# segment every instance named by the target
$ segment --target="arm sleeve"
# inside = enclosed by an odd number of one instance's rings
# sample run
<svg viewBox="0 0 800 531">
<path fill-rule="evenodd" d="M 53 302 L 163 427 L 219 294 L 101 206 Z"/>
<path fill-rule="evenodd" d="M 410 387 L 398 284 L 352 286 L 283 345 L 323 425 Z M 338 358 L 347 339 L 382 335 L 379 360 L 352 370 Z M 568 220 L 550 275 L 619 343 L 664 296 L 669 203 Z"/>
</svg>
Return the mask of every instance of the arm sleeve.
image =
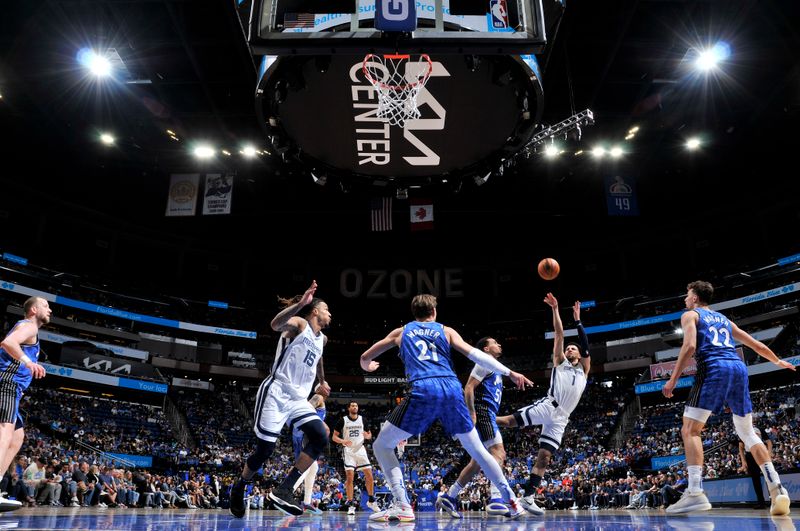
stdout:
<svg viewBox="0 0 800 531">
<path fill-rule="evenodd" d="M 468 358 L 475 363 L 493 372 L 496 372 L 505 376 L 508 376 L 511 372 L 509 368 L 504 365 L 491 356 L 475 348 L 468 353 Z"/>
<path fill-rule="evenodd" d="M 484 379 L 491 371 L 487 370 L 487 369 L 476 364 L 470 374 L 469 377 L 473 378 L 478 381 L 483 381 Z"/>
<path fill-rule="evenodd" d="M 583 326 L 581 321 L 577 321 L 576 325 L 579 336 L 579 340 L 581 347 L 581 357 L 590 357 L 588 337 Z"/>
</svg>

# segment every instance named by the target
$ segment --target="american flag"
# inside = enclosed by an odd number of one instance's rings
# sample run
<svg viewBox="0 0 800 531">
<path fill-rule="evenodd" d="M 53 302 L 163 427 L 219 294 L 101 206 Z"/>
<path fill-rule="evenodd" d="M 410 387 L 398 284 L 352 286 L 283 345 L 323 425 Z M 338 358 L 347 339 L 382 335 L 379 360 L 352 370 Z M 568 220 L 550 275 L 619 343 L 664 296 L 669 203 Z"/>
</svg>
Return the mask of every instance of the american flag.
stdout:
<svg viewBox="0 0 800 531">
<path fill-rule="evenodd" d="M 305 13 L 286 13 L 284 16 L 284 28 L 288 29 L 291 28 L 313 28 L 315 25 L 315 14 Z"/>
<path fill-rule="evenodd" d="M 371 219 L 371 231 L 388 231 L 392 230 L 392 197 L 384 197 L 382 198 L 372 198 L 370 203 Z"/>
</svg>

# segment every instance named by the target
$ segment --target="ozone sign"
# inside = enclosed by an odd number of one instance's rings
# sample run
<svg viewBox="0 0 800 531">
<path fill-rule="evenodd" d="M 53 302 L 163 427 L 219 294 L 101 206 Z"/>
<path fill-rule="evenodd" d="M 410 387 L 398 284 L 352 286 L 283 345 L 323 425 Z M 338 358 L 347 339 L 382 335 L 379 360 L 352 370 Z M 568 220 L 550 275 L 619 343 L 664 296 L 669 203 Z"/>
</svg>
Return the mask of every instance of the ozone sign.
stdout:
<svg viewBox="0 0 800 531">
<path fill-rule="evenodd" d="M 460 55 L 431 56 L 433 67 L 430 78 L 418 97 L 419 118 L 407 121 L 405 128 L 394 127 L 377 115 L 378 102 L 376 90 L 367 80 L 363 72 L 363 56 L 333 55 L 323 57 L 293 56 L 279 57 L 266 68 L 259 82 L 258 107 L 267 135 L 278 150 L 294 147 L 297 158 L 307 166 L 348 175 L 395 178 L 412 177 L 437 177 L 476 169 L 481 163 L 506 158 L 524 145 L 533 133 L 541 93 L 538 80 L 527 63 L 518 57 L 505 56 L 467 57 Z"/>
</svg>

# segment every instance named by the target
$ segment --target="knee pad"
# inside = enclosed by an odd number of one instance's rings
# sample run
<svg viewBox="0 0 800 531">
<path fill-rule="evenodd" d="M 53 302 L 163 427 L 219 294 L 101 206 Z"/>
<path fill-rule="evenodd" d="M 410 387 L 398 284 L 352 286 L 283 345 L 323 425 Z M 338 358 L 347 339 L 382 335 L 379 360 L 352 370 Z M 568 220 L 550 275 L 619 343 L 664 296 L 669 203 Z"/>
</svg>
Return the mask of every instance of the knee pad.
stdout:
<svg viewBox="0 0 800 531">
<path fill-rule="evenodd" d="M 254 472 L 261 468 L 265 461 L 270 457 L 274 450 L 276 445 L 275 441 L 266 441 L 257 437 L 257 444 L 255 452 L 248 457 L 246 461 L 247 467 L 253 472 Z"/>
<path fill-rule="evenodd" d="M 741 417 L 734 414 L 732 417 L 736 433 L 745 445 L 745 449 L 748 451 L 755 445 L 763 442 L 759 436 L 755 432 L 753 428 L 751 414 Z"/>
<path fill-rule="evenodd" d="M 307 441 L 302 451 L 314 459 L 319 457 L 323 451 L 327 440 L 326 432 L 324 423 L 320 420 L 312 420 L 302 425 L 298 428 L 306 435 Z"/>
</svg>

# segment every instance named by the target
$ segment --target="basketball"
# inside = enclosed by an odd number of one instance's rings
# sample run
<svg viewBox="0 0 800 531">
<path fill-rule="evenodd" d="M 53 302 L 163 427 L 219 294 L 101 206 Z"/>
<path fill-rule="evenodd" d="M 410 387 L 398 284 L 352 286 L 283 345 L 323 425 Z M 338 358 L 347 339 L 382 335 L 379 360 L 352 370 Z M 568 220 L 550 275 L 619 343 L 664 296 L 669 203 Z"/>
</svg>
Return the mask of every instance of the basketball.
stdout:
<svg viewBox="0 0 800 531">
<path fill-rule="evenodd" d="M 558 263 L 555 259 L 551 258 L 545 258 L 540 261 L 538 265 L 538 273 L 541 278 L 545 280 L 551 280 L 555 279 L 558 275 L 560 271 L 560 267 Z"/>
</svg>

